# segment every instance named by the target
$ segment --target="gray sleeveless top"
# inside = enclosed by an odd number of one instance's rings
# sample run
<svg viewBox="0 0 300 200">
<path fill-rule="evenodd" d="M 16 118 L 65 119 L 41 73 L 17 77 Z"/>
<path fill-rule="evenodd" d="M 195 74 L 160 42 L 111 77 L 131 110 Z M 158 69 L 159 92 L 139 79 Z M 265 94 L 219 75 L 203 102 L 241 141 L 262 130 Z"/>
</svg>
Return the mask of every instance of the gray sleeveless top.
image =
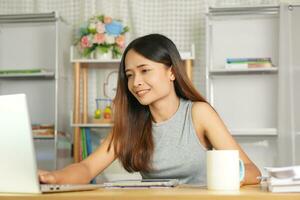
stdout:
<svg viewBox="0 0 300 200">
<path fill-rule="evenodd" d="M 154 148 L 153 160 L 152 161 L 153 171 L 149 172 L 140 172 L 143 179 L 159 179 L 170 178 L 179 179 L 180 184 L 206 184 L 206 151 L 200 142 L 196 134 L 192 119 L 192 102 L 184 99 L 180 99 L 180 104 L 178 109 L 174 115 L 169 119 L 160 123 L 152 123 L 153 130 Z"/>
</svg>

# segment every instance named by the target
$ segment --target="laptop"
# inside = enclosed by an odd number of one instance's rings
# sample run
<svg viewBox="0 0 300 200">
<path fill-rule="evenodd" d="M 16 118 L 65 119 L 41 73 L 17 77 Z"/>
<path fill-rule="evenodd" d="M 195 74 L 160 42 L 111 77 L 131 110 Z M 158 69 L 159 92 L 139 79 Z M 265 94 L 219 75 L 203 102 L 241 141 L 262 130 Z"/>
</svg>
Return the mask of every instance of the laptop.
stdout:
<svg viewBox="0 0 300 200">
<path fill-rule="evenodd" d="M 175 187 L 179 184 L 179 180 L 177 179 L 140 179 L 138 180 L 118 180 L 105 183 L 104 184 L 105 187 L 108 188 L 158 188 Z"/>
<path fill-rule="evenodd" d="M 40 184 L 38 179 L 36 159 L 31 127 L 26 97 L 25 94 L 16 94 L 12 95 L 4 95 L 0 96 L 0 150 L 1 154 L 0 175 L 0 193 L 37 193 L 52 192 L 75 191 L 96 189 L 103 186 L 95 184 L 73 185 L 56 185 Z"/>
</svg>

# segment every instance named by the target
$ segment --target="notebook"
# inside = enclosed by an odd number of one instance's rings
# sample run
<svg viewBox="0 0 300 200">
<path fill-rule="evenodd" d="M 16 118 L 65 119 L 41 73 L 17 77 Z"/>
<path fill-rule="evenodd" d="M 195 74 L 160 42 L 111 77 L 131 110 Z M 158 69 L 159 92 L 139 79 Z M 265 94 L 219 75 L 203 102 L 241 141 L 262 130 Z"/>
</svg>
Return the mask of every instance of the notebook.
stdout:
<svg viewBox="0 0 300 200">
<path fill-rule="evenodd" d="M 30 120 L 27 106 L 27 102 L 25 94 L 16 94 L 12 95 L 4 95 L 0 96 L 0 150 L 1 154 L 0 159 L 1 159 L 0 170 L 0 192 L 11 193 L 33 193 L 56 192 L 69 191 L 90 190 L 102 187 L 102 185 L 91 184 L 81 185 L 52 185 L 40 184 L 37 173 L 37 167 Z"/>
</svg>

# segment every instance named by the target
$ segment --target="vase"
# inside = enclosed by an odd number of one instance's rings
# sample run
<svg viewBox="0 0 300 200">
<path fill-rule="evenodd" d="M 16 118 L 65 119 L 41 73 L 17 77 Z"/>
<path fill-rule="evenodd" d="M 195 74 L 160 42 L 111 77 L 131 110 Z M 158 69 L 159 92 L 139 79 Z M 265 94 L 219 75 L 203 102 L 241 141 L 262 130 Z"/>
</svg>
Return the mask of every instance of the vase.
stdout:
<svg viewBox="0 0 300 200">
<path fill-rule="evenodd" d="M 94 58 L 98 60 L 111 60 L 112 58 L 112 52 L 110 49 L 108 52 L 104 52 L 97 50 L 94 52 Z"/>
</svg>

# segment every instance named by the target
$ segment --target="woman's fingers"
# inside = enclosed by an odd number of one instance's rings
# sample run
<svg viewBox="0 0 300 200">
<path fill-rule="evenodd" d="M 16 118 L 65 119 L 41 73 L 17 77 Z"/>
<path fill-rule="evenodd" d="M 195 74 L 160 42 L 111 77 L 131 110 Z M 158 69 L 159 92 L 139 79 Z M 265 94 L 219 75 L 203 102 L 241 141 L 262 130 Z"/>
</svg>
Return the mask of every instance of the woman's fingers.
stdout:
<svg viewBox="0 0 300 200">
<path fill-rule="evenodd" d="M 53 184 L 57 183 L 55 176 L 52 172 L 45 171 L 41 170 L 38 171 L 39 181 L 42 183 Z"/>
<path fill-rule="evenodd" d="M 38 170 L 38 174 L 39 176 L 44 174 L 51 173 L 48 171 L 42 170 Z"/>
</svg>

